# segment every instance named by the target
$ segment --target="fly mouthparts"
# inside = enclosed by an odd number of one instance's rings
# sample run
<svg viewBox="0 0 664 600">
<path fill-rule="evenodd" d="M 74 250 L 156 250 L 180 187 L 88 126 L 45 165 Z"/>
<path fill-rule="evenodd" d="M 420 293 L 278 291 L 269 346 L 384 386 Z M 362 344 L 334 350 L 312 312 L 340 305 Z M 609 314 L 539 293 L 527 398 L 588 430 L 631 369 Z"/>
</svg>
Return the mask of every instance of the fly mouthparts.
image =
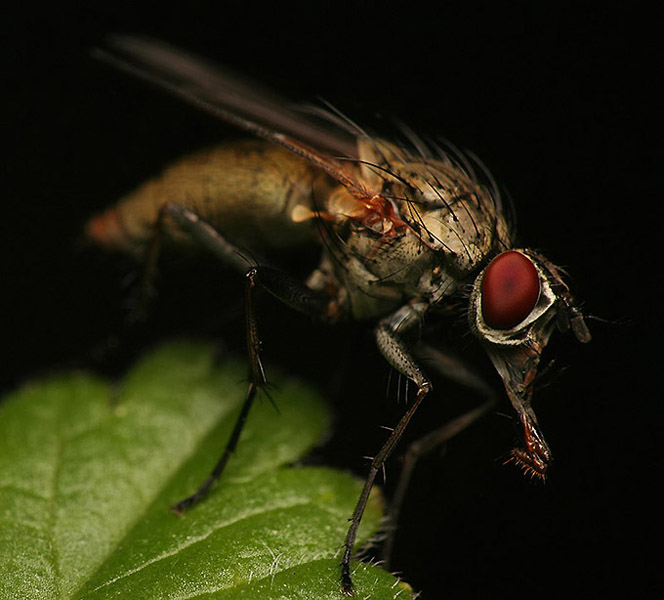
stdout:
<svg viewBox="0 0 664 600">
<path fill-rule="evenodd" d="M 550 458 L 546 460 L 539 456 L 522 448 L 516 448 L 511 451 L 510 455 L 503 463 L 504 466 L 512 462 L 521 469 L 523 473 L 532 479 L 534 478 L 544 482 L 546 481 L 546 473 L 551 461 Z"/>
</svg>

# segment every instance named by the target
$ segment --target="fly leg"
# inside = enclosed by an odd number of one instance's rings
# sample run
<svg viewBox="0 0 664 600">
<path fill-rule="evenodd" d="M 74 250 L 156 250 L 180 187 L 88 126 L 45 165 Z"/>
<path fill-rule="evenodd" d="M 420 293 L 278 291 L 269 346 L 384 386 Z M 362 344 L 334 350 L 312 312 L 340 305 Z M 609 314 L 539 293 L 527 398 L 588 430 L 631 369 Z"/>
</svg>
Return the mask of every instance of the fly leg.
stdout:
<svg viewBox="0 0 664 600">
<path fill-rule="evenodd" d="M 220 233 L 191 210 L 179 205 L 167 204 L 166 208 L 181 228 L 226 264 L 238 271 L 245 274 L 248 280 L 248 290 L 252 290 L 258 284 L 279 300 L 297 311 L 317 319 L 323 316 L 327 307 L 328 299 L 323 295 L 314 291 L 287 272 L 280 269 L 256 264 L 244 255 L 240 249 L 226 240 Z M 249 319 L 255 339 L 250 340 L 249 348 L 255 347 L 257 349 L 260 344 L 255 327 L 255 317 Z"/>
<path fill-rule="evenodd" d="M 180 501 L 171 508 L 174 512 L 181 515 L 189 508 L 195 505 L 207 495 L 215 483 L 219 479 L 236 448 L 258 390 L 266 386 L 267 382 L 260 354 L 260 340 L 258 336 L 255 318 L 254 303 L 254 290 L 256 286 L 256 269 L 252 268 L 248 273 L 245 290 L 245 312 L 247 344 L 249 360 L 249 386 L 239 415 L 222 454 L 220 458 L 209 475 L 198 489 L 190 496 Z"/>
<path fill-rule="evenodd" d="M 166 214 L 173 218 L 179 227 L 224 263 L 241 273 L 246 273 L 248 269 L 253 263 L 234 245 L 229 242 L 215 229 L 208 223 L 202 219 L 194 212 L 179 204 L 166 203 L 161 209 L 160 216 Z"/>
<path fill-rule="evenodd" d="M 226 263 L 238 270 L 246 271 L 245 302 L 245 314 L 246 334 L 249 365 L 249 385 L 241 410 L 222 455 L 208 477 L 195 493 L 174 505 L 172 511 L 180 514 L 203 499 L 222 474 L 228 461 L 236 448 L 253 403 L 259 390 L 266 388 L 267 382 L 260 352 L 261 344 L 256 320 L 255 301 L 255 289 L 260 285 L 281 301 L 295 309 L 315 317 L 322 314 L 326 303 L 325 298 L 310 289 L 289 274 L 275 268 L 260 266 L 252 266 L 247 270 L 248 261 L 237 247 L 227 241 L 212 227 L 191 211 L 181 206 L 168 204 L 164 208 L 176 221 L 180 227 Z"/>
<path fill-rule="evenodd" d="M 240 272 L 244 273 L 252 263 L 238 248 L 228 242 L 215 230 L 207 223 L 199 218 L 197 214 L 178 204 L 168 203 L 162 205 L 152 226 L 143 257 L 143 266 L 138 293 L 138 301 L 129 320 L 133 322 L 142 320 L 146 313 L 153 295 L 153 288 L 161 246 L 166 227 L 165 222 L 167 218 L 172 218 L 182 230 L 186 232 L 229 266 Z"/>
<path fill-rule="evenodd" d="M 120 331 L 107 337 L 92 353 L 97 356 L 107 364 L 114 358 L 119 349 L 131 346 L 135 335 L 148 316 L 151 303 L 155 294 L 155 288 L 154 284 L 157 272 L 157 267 L 165 226 L 164 222 L 167 215 L 166 204 L 158 210 L 157 215 L 149 227 L 149 233 L 144 247 L 133 247 L 130 253 L 140 261 L 140 273 L 136 281 L 132 279 L 127 300 L 127 314 Z M 116 212 L 111 212 L 113 218 L 104 216 L 95 221 L 93 226 L 88 226 L 88 236 L 95 241 L 97 234 L 100 239 L 104 239 L 103 234 L 94 233 L 95 230 L 103 231 L 107 227 L 113 230 L 118 228 Z M 104 226 L 104 221 L 110 221 L 113 226 Z"/>
<path fill-rule="evenodd" d="M 412 474 L 419 459 L 451 439 L 488 413 L 496 405 L 496 395 L 493 389 L 478 375 L 472 371 L 461 361 L 441 351 L 419 342 L 414 351 L 419 359 L 427 362 L 432 368 L 445 377 L 471 389 L 485 398 L 484 402 L 479 406 L 461 415 L 412 443 L 407 449 L 398 483 L 392 499 L 389 517 L 390 524 L 382 550 L 383 565 L 388 569 L 400 512 Z"/>
<path fill-rule="evenodd" d="M 158 259 L 161 249 L 161 245 L 164 233 L 164 221 L 167 213 L 166 209 L 168 205 L 164 205 L 159 211 L 156 219 L 152 227 L 148 241 L 143 254 L 142 269 L 138 292 L 138 298 L 136 303 L 133 307 L 129 318 L 130 322 L 143 321 L 148 311 L 154 292 L 154 283 L 156 276 Z"/>
<path fill-rule="evenodd" d="M 417 390 L 414 401 L 399 421 L 378 453 L 372 460 L 365 483 L 350 521 L 350 526 L 345 541 L 341 569 L 342 594 L 353 595 L 354 591 L 350 571 L 350 563 L 359 525 L 377 474 L 391 454 L 412 417 L 421 403 L 433 386 L 402 339 L 401 334 L 419 322 L 426 311 L 426 304 L 414 304 L 404 306 L 378 324 L 374 332 L 379 350 L 390 364 L 399 372 L 415 383 Z"/>
</svg>

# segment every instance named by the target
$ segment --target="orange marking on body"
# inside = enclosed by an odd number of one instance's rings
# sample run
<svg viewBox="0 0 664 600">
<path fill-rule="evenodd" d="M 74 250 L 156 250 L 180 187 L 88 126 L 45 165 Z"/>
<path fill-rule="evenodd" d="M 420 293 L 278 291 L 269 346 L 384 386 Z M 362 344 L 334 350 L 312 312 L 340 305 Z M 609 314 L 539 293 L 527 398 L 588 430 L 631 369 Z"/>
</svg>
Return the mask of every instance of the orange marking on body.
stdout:
<svg viewBox="0 0 664 600">
<path fill-rule="evenodd" d="M 358 198 L 361 209 L 352 211 L 354 212 L 350 216 L 354 218 L 366 227 L 374 231 L 379 231 L 383 236 L 394 237 L 402 234 L 409 226 L 399 216 L 395 210 L 393 204 L 383 196 L 377 194 L 371 197 Z"/>
<path fill-rule="evenodd" d="M 96 215 L 89 220 L 85 229 L 86 236 L 95 243 L 103 247 L 110 248 L 116 248 L 124 236 L 122 227 L 117 209 L 112 208 L 101 214 Z"/>
</svg>

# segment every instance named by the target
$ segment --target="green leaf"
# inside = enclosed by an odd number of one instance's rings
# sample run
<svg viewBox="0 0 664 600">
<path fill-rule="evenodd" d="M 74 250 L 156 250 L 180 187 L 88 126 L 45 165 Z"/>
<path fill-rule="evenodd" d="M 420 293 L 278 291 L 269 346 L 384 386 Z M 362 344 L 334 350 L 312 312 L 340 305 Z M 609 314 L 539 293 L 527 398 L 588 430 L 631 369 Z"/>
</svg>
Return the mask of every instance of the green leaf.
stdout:
<svg viewBox="0 0 664 600">
<path fill-rule="evenodd" d="M 274 376 L 276 409 L 268 400 L 255 403 L 238 448 L 220 482 L 203 502 L 179 518 L 168 510 L 174 503 L 193 492 L 213 466 L 225 444 L 246 391 L 246 368 L 233 360 L 215 366 L 213 346 L 184 341 L 159 348 L 136 365 L 118 387 L 87 373 L 73 373 L 26 385 L 0 405 L 0 597 L 26 599 L 281 598 L 340 598 L 338 561 L 350 514 L 359 493 L 360 483 L 348 475 L 324 468 L 288 466 L 318 443 L 329 424 L 325 406 L 314 392 L 292 379 Z M 411 589 L 377 567 L 353 563 L 358 598 L 409 598 Z M 380 496 L 373 493 L 357 539 L 361 545 L 376 531 L 381 517 Z"/>
</svg>

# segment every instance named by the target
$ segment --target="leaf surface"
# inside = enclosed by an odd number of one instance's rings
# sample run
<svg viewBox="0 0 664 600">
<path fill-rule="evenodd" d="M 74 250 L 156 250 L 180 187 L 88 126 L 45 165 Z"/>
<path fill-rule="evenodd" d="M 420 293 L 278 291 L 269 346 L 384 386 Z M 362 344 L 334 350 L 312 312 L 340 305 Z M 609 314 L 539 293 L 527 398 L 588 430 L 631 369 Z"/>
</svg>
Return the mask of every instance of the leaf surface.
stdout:
<svg viewBox="0 0 664 600">
<path fill-rule="evenodd" d="M 325 405 L 313 391 L 292 379 L 275 376 L 272 394 L 278 410 L 268 401 L 258 401 L 252 410 L 235 455 L 231 459 L 221 481 L 203 502 L 178 518 L 169 509 L 175 502 L 192 493 L 208 474 L 225 446 L 246 391 L 245 367 L 229 359 L 217 365 L 212 345 L 179 341 L 157 349 L 140 361 L 117 386 L 86 373 L 70 373 L 26 385 L 0 404 L 0 595 L 3 599 L 202 598 L 317 598 L 340 598 L 338 563 L 349 517 L 359 494 L 360 482 L 346 474 L 319 467 L 289 466 L 310 451 L 324 434 L 329 423 Z M 357 598 L 409 598 L 411 590 L 381 569 L 354 562 Z M 381 510 L 379 494 L 373 494 L 361 525 L 357 543 L 365 543 L 379 526 Z"/>
</svg>

